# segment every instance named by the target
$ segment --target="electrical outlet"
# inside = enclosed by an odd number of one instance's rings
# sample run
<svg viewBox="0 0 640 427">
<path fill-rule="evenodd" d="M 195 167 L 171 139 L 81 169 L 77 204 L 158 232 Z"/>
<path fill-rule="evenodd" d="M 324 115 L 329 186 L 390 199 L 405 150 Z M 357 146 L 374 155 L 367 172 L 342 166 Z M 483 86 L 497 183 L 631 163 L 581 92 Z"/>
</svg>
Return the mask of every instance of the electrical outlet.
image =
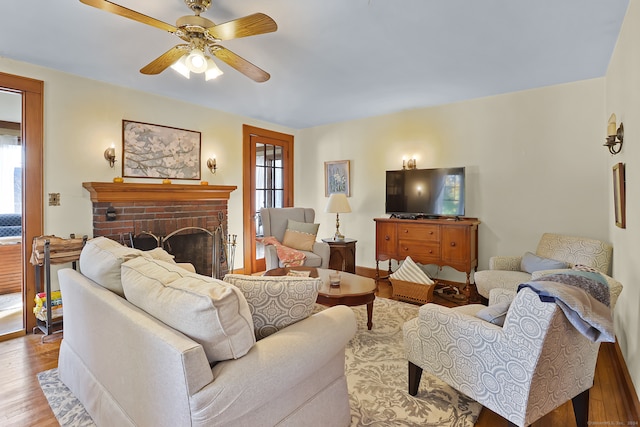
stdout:
<svg viewBox="0 0 640 427">
<path fill-rule="evenodd" d="M 49 206 L 60 206 L 60 193 L 49 193 Z"/>
</svg>

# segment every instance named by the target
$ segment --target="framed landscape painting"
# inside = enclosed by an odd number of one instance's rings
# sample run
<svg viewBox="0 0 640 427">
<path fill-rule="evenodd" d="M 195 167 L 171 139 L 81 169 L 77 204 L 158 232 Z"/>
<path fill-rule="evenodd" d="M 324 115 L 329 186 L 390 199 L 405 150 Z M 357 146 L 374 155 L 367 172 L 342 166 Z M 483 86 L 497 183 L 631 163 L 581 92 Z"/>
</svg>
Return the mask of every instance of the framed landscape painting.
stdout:
<svg viewBox="0 0 640 427">
<path fill-rule="evenodd" d="M 334 161 L 324 162 L 325 168 L 325 195 L 327 198 L 330 194 L 337 193 L 342 193 L 349 197 L 350 197 L 350 160 L 344 160 L 342 161 Z"/>
<path fill-rule="evenodd" d="M 122 177 L 199 180 L 201 173 L 201 133 L 194 131 L 152 124 L 123 120 L 123 148 Z"/>
</svg>

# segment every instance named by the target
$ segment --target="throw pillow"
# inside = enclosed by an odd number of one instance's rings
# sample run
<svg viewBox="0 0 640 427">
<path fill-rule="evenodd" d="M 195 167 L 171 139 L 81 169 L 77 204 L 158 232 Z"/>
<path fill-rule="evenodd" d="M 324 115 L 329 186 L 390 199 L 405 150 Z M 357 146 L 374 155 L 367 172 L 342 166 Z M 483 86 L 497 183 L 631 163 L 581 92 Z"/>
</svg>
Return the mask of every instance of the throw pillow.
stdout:
<svg viewBox="0 0 640 427">
<path fill-rule="evenodd" d="M 511 301 L 507 301 L 505 302 L 497 303 L 484 308 L 480 310 L 476 313 L 476 317 L 482 319 L 491 323 L 499 326 L 503 326 Z"/>
<path fill-rule="evenodd" d="M 303 319 L 307 318 L 313 311 L 319 290 L 322 284 L 322 278 L 308 278 L 289 276 L 275 276 L 271 277 L 259 276 L 251 276 L 235 274 L 228 274 L 224 277 L 224 281 L 238 287 L 245 297 L 249 305 L 253 319 L 256 338 L 259 340 Z"/>
<path fill-rule="evenodd" d="M 568 263 L 547 258 L 540 257 L 530 252 L 526 252 L 523 256 L 521 261 L 521 265 L 520 270 L 531 274 L 535 271 L 543 270 L 562 269 L 569 267 Z"/>
<path fill-rule="evenodd" d="M 101 286 L 123 297 L 124 293 L 121 280 L 121 264 L 131 259 L 144 255 L 142 251 L 124 246 L 113 240 L 103 237 L 97 237 L 87 241 L 81 252 L 79 260 L 79 264 L 81 273 Z"/>
<path fill-rule="evenodd" d="M 411 282 L 420 284 L 433 285 L 434 283 L 420 267 L 414 262 L 410 256 L 407 257 L 396 271 L 390 275 L 390 278 L 407 282 Z"/>
<path fill-rule="evenodd" d="M 156 259 L 172 263 L 175 263 L 174 256 L 162 248 L 158 247 L 147 251 L 144 251 L 144 254 L 148 255 L 154 259 Z"/>
<path fill-rule="evenodd" d="M 231 359 L 236 359 L 246 354 L 255 343 L 252 319 L 248 304 L 241 292 L 235 287 L 216 279 L 188 272 L 175 264 L 153 259 L 138 257 L 122 264 L 122 283 L 127 300 L 157 319 L 184 334 L 202 345 L 209 363 Z"/>
<path fill-rule="evenodd" d="M 288 219 L 288 224 L 284 235 L 282 245 L 295 249 L 305 251 L 312 251 L 316 238 L 319 226 L 319 224 L 307 223 L 300 222 Z"/>
</svg>

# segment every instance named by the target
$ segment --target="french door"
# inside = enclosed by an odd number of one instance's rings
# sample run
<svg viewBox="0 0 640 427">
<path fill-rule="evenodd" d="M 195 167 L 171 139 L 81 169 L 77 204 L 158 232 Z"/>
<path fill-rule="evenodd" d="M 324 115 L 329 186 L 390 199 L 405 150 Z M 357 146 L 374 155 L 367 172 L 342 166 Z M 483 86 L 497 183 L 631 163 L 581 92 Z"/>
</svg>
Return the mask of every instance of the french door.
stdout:
<svg viewBox="0 0 640 427">
<path fill-rule="evenodd" d="M 263 245 L 257 241 L 263 234 L 262 221 L 260 215 L 260 209 L 264 207 L 288 207 L 293 206 L 293 136 L 250 126 L 243 125 L 243 161 L 244 167 L 243 182 L 244 242 L 244 269 L 245 273 L 265 271 L 264 249 Z"/>
</svg>

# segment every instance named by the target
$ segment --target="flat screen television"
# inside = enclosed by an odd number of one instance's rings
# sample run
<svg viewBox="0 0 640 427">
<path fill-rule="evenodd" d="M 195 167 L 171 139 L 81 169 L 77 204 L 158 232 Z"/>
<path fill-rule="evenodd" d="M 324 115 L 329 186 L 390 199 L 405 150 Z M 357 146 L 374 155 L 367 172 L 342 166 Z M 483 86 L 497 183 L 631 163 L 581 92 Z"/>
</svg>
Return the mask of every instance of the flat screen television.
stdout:
<svg viewBox="0 0 640 427">
<path fill-rule="evenodd" d="M 456 217 L 465 215 L 465 167 L 454 167 L 452 168 L 417 169 L 407 169 L 391 171 L 386 171 L 386 213 L 396 217 L 413 217 L 436 218 L 446 216 Z"/>
</svg>

